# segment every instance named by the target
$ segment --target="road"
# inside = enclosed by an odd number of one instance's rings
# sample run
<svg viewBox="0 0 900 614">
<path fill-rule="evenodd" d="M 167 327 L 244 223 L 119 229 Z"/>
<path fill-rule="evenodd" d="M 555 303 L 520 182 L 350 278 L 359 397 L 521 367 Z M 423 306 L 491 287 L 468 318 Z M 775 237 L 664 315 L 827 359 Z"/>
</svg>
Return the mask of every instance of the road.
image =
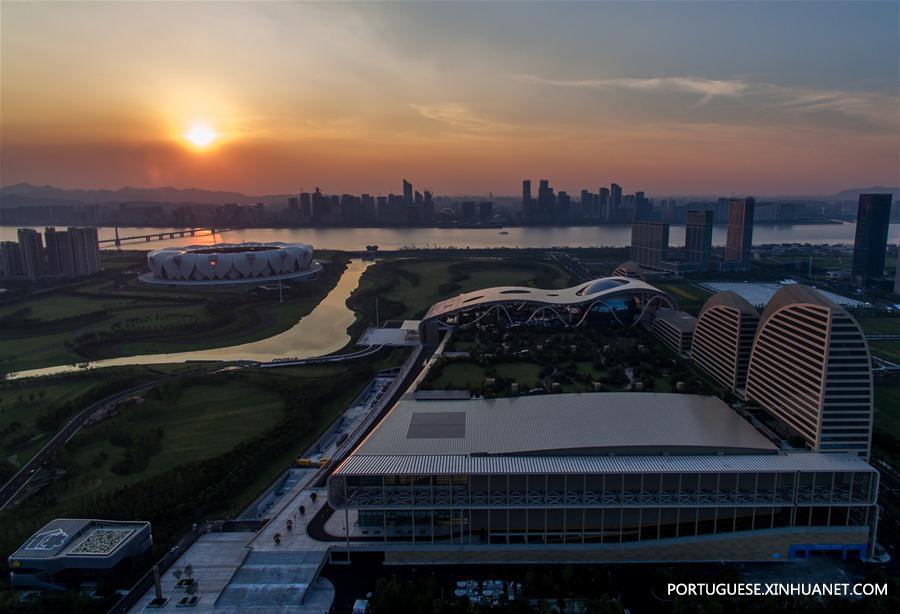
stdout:
<svg viewBox="0 0 900 614">
<path fill-rule="evenodd" d="M 57 451 L 59 447 L 71 439 L 82 427 L 87 419 L 96 411 L 105 405 L 158 385 L 170 378 L 163 379 L 136 386 L 106 397 L 90 405 L 73 418 L 38 452 L 27 462 L 20 469 L 0 490 L 0 510 L 4 509 L 13 502 L 38 471 Z"/>
</svg>

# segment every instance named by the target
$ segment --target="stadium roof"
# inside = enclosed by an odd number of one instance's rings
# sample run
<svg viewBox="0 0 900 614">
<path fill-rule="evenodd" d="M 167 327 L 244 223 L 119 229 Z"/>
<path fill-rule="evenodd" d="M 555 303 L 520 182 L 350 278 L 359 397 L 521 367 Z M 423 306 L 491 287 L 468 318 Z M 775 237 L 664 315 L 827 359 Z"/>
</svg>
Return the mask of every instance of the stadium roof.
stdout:
<svg viewBox="0 0 900 614">
<path fill-rule="evenodd" d="M 580 455 L 622 453 L 628 454 L 776 453 L 777 447 L 716 397 L 665 393 L 587 393 L 495 399 L 428 401 L 401 400 L 353 454 L 357 456 L 492 455 Z"/>
<path fill-rule="evenodd" d="M 492 287 L 467 293 L 433 304 L 422 320 L 443 316 L 462 310 L 498 303 L 538 303 L 553 306 L 579 305 L 603 299 L 624 291 L 642 291 L 665 296 L 673 304 L 672 299 L 662 291 L 647 283 L 634 278 L 620 277 L 607 277 L 598 279 L 565 289 L 540 289 L 527 287 L 509 286 Z"/>
<path fill-rule="evenodd" d="M 807 471 L 834 472 L 875 472 L 874 468 L 854 454 L 798 452 L 796 453 L 732 455 L 686 455 L 682 456 L 650 455 L 620 456 L 423 456 L 351 456 L 335 471 L 335 475 L 375 475 L 390 474 L 413 475 L 498 474 L 661 473 L 697 472 L 702 473 L 755 472 L 761 473 Z"/>
</svg>

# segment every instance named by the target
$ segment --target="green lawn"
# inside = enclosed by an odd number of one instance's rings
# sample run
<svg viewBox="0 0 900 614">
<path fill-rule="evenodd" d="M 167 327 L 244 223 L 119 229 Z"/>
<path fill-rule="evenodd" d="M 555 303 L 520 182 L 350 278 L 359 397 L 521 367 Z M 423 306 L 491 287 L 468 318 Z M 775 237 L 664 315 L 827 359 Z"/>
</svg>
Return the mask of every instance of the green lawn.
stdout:
<svg viewBox="0 0 900 614">
<path fill-rule="evenodd" d="M 539 364 L 524 362 L 512 362 L 510 363 L 501 363 L 496 365 L 496 369 L 498 376 L 515 380 L 516 382 L 529 388 L 540 385 L 540 379 L 539 375 L 542 368 Z"/>
<path fill-rule="evenodd" d="M 859 317 L 858 321 L 866 334 L 896 334 L 900 335 L 900 317 Z"/>
<path fill-rule="evenodd" d="M 133 402 L 125 406 L 119 415 L 82 430 L 71 443 L 70 462 L 78 467 L 78 475 L 73 479 L 54 484 L 49 492 L 61 502 L 86 495 L 98 490 L 112 488 L 156 475 L 181 464 L 216 457 L 242 441 L 276 425 L 282 418 L 285 407 L 284 400 L 277 394 L 260 387 L 237 382 L 228 382 L 223 385 L 200 385 L 187 388 L 173 401 L 152 398 L 151 393 L 143 404 Z M 119 475 L 111 471 L 110 466 L 124 455 L 124 449 L 112 445 L 108 437 L 115 431 L 138 431 L 159 428 L 164 430 L 162 451 L 149 459 L 149 465 L 144 471 L 127 475 Z M 109 457 L 100 467 L 92 467 L 92 461 L 105 452 Z"/>
<path fill-rule="evenodd" d="M 895 437 L 900 438 L 900 382 L 889 382 L 877 381 L 875 388 L 875 409 L 874 428 L 883 430 L 891 434 Z"/>
<path fill-rule="evenodd" d="M 692 283 L 677 283 L 673 282 L 665 283 L 655 283 L 654 281 L 653 285 L 671 295 L 682 309 L 689 312 L 696 313 L 711 295 L 712 293 L 703 289 Z"/>
<path fill-rule="evenodd" d="M 566 287 L 569 282 L 568 275 L 554 264 L 530 259 L 512 257 L 507 259 L 481 258 L 468 260 L 457 258 L 442 261 L 430 260 L 399 259 L 382 261 L 369 268 L 363 276 L 358 291 L 353 294 L 354 308 L 373 316 L 376 296 L 382 301 L 380 319 L 421 317 L 431 305 L 440 300 L 457 294 L 487 287 L 507 285 L 521 285 L 554 288 Z M 395 311 L 390 310 L 390 303 L 397 305 Z"/>
<path fill-rule="evenodd" d="M 99 277 L 29 295 L 0 308 L 0 357 L 0 372 L 12 372 L 110 357 L 207 349 L 251 342 L 283 332 L 311 311 L 338 282 L 344 263 L 343 258 L 323 273 L 320 279 L 295 285 L 280 304 L 277 294 L 259 294 L 251 288 L 189 290 L 138 285 L 133 272 L 110 271 Z M 143 260 L 131 258 L 134 266 L 141 269 Z"/>
<path fill-rule="evenodd" d="M 900 362 L 900 343 L 895 339 L 893 340 L 871 340 L 868 342 L 872 353 L 876 356 L 894 362 Z"/>
<path fill-rule="evenodd" d="M 77 398 L 99 384 L 100 378 L 80 376 L 12 384 L 11 382 L 0 385 L 0 432 L 6 433 L 0 436 L 0 457 L 7 458 L 17 466 L 28 460 L 50 437 L 54 432 L 45 432 L 36 425 L 35 421 L 44 411 Z"/>
<path fill-rule="evenodd" d="M 432 382 L 432 387 L 439 390 L 460 389 L 470 389 L 479 388 L 484 384 L 485 372 L 483 368 L 476 364 L 467 362 L 457 362 L 444 365 L 440 372 L 439 376 Z"/>
</svg>

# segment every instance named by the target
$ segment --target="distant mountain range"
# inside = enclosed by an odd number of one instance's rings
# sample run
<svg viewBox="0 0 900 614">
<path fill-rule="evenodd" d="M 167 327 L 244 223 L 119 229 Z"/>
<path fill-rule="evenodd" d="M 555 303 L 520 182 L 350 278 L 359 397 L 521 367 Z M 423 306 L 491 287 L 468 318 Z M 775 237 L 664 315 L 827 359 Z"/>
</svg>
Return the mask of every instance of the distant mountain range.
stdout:
<svg viewBox="0 0 900 614">
<path fill-rule="evenodd" d="M 141 188 L 127 187 L 116 190 L 101 189 L 95 190 L 65 189 L 49 185 L 38 186 L 27 183 L 20 183 L 12 185 L 0 187 L 0 206 L 7 208 L 34 206 L 117 203 L 133 202 L 154 203 L 192 203 L 207 204 L 273 202 L 284 203 L 289 195 L 270 195 L 254 196 L 237 192 L 217 191 L 201 189 L 180 189 L 171 187 L 155 188 Z"/>
<path fill-rule="evenodd" d="M 862 188 L 855 188 L 842 191 L 829 197 L 835 200 L 858 200 L 859 194 L 864 193 L 891 193 L 895 202 L 900 196 L 900 187 L 894 187 L 872 186 L 874 187 Z"/>
<path fill-rule="evenodd" d="M 117 190 L 101 189 L 94 190 L 66 189 L 48 185 L 38 186 L 27 183 L 20 183 L 12 185 L 0 187 L 0 207 L 6 208 L 35 206 L 88 204 L 101 203 L 155 203 L 182 204 L 193 203 L 206 204 L 241 203 L 285 203 L 290 194 L 276 194 L 256 196 L 236 192 L 208 190 L 195 188 L 181 189 L 171 187 L 153 188 L 125 187 Z M 815 199 L 856 201 L 860 193 L 891 193 L 896 201 L 900 196 L 900 187 L 873 186 L 865 188 L 853 188 L 830 195 L 800 197 L 796 196 L 786 196 L 781 198 L 790 199 L 808 198 Z"/>
</svg>

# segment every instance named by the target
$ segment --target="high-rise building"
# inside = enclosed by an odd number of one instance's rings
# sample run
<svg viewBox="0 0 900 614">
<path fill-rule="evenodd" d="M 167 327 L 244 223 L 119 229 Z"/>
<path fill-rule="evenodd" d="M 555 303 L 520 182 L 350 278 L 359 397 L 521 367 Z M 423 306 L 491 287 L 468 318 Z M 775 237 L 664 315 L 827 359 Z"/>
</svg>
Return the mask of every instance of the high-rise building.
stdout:
<svg viewBox="0 0 900 614">
<path fill-rule="evenodd" d="M 735 271 L 748 271 L 750 267 L 755 202 L 753 198 L 734 198 L 729 201 L 727 232 L 725 254 L 723 269 Z"/>
<path fill-rule="evenodd" d="M 539 183 L 538 197 L 537 220 L 540 223 L 550 223 L 553 218 L 553 214 L 556 203 L 556 198 L 553 190 L 549 185 L 549 181 L 543 178 Z"/>
<path fill-rule="evenodd" d="M 666 260 L 669 240 L 669 224 L 658 222 L 642 222 L 634 221 L 632 225 L 631 250 L 631 259 L 644 267 L 659 267 L 662 261 Z"/>
<path fill-rule="evenodd" d="M 694 333 L 692 344 L 691 357 L 696 365 L 721 385 L 743 397 L 752 347 L 760 315 L 753 306 L 737 293 L 730 291 L 722 291 L 709 298 L 700 311 Z"/>
<path fill-rule="evenodd" d="M 19 244 L 13 241 L 4 241 L 0 243 L 0 277 L 5 278 L 16 278 L 20 277 L 24 274 L 22 268 L 21 261 L 20 248 Z"/>
<path fill-rule="evenodd" d="M 435 220 L 435 213 L 432 192 L 428 191 L 424 191 L 424 201 L 423 205 L 424 213 L 424 220 L 426 225 L 433 225 Z"/>
<path fill-rule="evenodd" d="M 625 221 L 625 214 L 623 204 L 623 199 L 622 188 L 618 184 L 612 183 L 610 189 L 609 219 L 612 223 L 620 223 Z"/>
<path fill-rule="evenodd" d="M 873 411 L 873 383 L 870 353 L 865 337 L 857 322 L 848 312 L 811 288 L 794 283 L 780 288 L 768 303 L 761 317 L 750 356 L 746 395 L 802 437 L 811 450 L 825 452 L 849 452 L 868 459 L 871 442 Z"/>
<path fill-rule="evenodd" d="M 330 203 L 324 197 L 317 186 L 311 198 L 311 219 L 313 223 L 317 225 L 326 222 L 330 216 Z"/>
<path fill-rule="evenodd" d="M 47 259 L 47 273 L 52 276 L 65 277 L 71 277 L 76 275 L 74 253 L 72 245 L 72 237 L 67 231 L 58 231 L 53 227 L 49 227 L 45 229 L 45 247 Z"/>
<path fill-rule="evenodd" d="M 708 270 L 712 243 L 713 219 L 713 210 L 689 211 L 687 215 L 685 242 L 685 263 L 697 263 L 697 271 L 703 272 Z"/>
<path fill-rule="evenodd" d="M 900 295 L 900 245 L 898 245 L 898 257 L 897 262 L 895 266 L 894 295 Z"/>
<path fill-rule="evenodd" d="M 522 185 L 522 203 L 523 207 L 532 199 L 531 194 L 531 180 L 523 180 Z"/>
<path fill-rule="evenodd" d="M 66 230 L 70 237 L 70 241 L 72 248 L 72 257 L 74 262 L 75 276 L 81 276 L 91 275 L 100 271 L 100 261 L 98 236 L 96 228 L 86 227 L 80 228 L 70 227 Z"/>
<path fill-rule="evenodd" d="M 493 201 L 481 201 L 478 206 L 478 217 L 479 221 L 489 221 L 493 216 Z"/>
<path fill-rule="evenodd" d="M 40 234 L 36 230 L 25 228 L 20 228 L 17 233 L 21 263 L 22 275 L 29 279 L 36 280 L 43 276 L 45 268 L 44 263 L 44 252 L 42 239 Z"/>
<path fill-rule="evenodd" d="M 864 285 L 871 277 L 881 277 L 884 273 L 885 257 L 890 220 L 890 212 L 892 201 L 892 194 L 860 194 L 859 198 L 852 267 L 852 275 L 859 285 Z"/>
<path fill-rule="evenodd" d="M 637 191 L 634 196 L 634 220 L 647 221 L 651 219 L 652 215 L 652 201 L 646 198 L 644 191 Z"/>
<path fill-rule="evenodd" d="M 598 216 L 600 220 L 606 222 L 610 221 L 610 192 L 609 188 L 601 187 L 598 194 Z"/>
<path fill-rule="evenodd" d="M 300 208 L 300 215 L 304 220 L 309 221 L 311 218 L 311 197 L 310 193 L 305 192 L 300 194 L 299 206 Z"/>
<path fill-rule="evenodd" d="M 563 191 L 559 191 L 557 196 L 555 209 L 552 223 L 562 225 L 569 223 L 571 214 L 571 200 L 567 192 Z"/>
<path fill-rule="evenodd" d="M 403 202 L 406 207 L 413 207 L 413 188 L 412 184 L 405 179 L 402 180 L 403 190 Z"/>
</svg>

